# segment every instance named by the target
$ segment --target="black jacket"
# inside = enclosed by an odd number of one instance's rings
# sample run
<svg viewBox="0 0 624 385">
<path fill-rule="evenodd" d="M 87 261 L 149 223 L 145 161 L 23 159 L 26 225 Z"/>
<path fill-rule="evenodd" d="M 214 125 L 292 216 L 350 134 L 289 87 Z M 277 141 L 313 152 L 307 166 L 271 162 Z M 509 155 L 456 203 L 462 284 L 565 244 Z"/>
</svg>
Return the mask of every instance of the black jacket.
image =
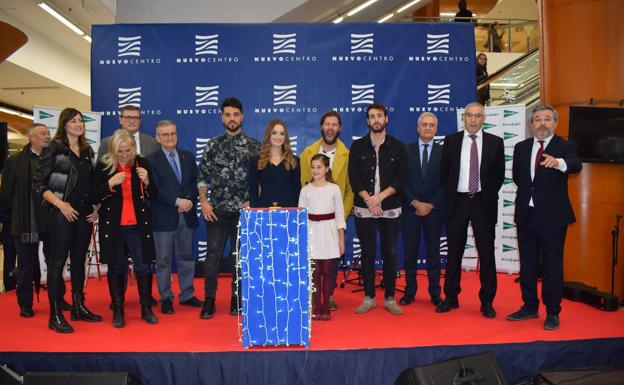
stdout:
<svg viewBox="0 0 624 385">
<path fill-rule="evenodd" d="M 52 140 L 48 146 L 44 148 L 40 156 L 37 169 L 34 173 L 32 182 L 33 190 L 35 194 L 35 202 L 41 202 L 44 209 L 42 219 L 44 228 L 47 221 L 47 214 L 58 209 L 43 199 L 43 193 L 50 189 L 60 200 L 66 200 L 74 189 L 78 176 L 78 171 L 72 164 L 70 160 L 70 149 L 62 149 L 57 140 Z M 80 158 L 87 160 L 90 166 L 91 180 L 93 171 L 94 153 L 90 146 L 80 152 Z"/>
<path fill-rule="evenodd" d="M 380 185 L 380 192 L 389 187 L 393 187 L 397 193 L 390 196 L 382 201 L 382 210 L 386 210 L 401 207 L 401 194 L 405 180 L 407 159 L 406 150 L 404 143 L 387 134 L 385 140 L 379 149 Z M 374 195 L 376 164 L 376 153 L 368 134 L 352 143 L 349 154 L 349 179 L 355 196 L 354 201 L 355 206 L 362 207 L 368 207 L 358 193 L 365 189 L 370 195 Z"/>
</svg>

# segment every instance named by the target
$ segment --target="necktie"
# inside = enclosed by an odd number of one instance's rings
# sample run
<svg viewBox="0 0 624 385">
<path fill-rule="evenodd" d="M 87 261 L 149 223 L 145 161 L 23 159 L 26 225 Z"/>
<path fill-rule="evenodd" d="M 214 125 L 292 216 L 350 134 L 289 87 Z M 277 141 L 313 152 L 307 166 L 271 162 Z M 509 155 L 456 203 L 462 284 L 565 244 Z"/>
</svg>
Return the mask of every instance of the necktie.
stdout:
<svg viewBox="0 0 624 385">
<path fill-rule="evenodd" d="M 474 193 L 478 192 L 479 186 L 479 161 L 477 145 L 476 141 L 477 135 L 468 135 L 472 140 L 470 151 L 469 179 L 469 192 Z"/>
<path fill-rule="evenodd" d="M 544 151 L 544 142 L 543 140 L 539 140 L 538 143 L 540 144 L 540 148 L 539 148 L 535 159 L 534 166 L 534 175 L 536 174 L 542 160 L 543 155 Z"/>
<path fill-rule="evenodd" d="M 175 174 L 178 181 L 179 182 L 181 182 L 181 176 L 179 168 L 177 162 L 175 158 L 175 154 L 174 152 L 170 152 L 169 155 L 168 160 L 169 158 L 169 162 Z"/>
<path fill-rule="evenodd" d="M 423 144 L 424 147 L 423 150 L 421 165 L 421 172 L 424 180 L 424 178 L 425 178 L 428 165 L 428 144 Z"/>
</svg>

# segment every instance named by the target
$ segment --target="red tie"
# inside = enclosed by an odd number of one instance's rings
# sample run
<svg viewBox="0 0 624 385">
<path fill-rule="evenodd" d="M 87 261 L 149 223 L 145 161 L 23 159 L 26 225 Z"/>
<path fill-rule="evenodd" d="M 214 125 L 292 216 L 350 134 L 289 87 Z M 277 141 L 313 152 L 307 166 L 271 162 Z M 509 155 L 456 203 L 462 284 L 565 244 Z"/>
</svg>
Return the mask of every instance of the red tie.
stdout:
<svg viewBox="0 0 624 385">
<path fill-rule="evenodd" d="M 543 155 L 544 151 L 544 142 L 543 140 L 539 140 L 540 147 L 537 153 L 535 160 L 535 164 L 534 168 L 535 174 L 536 174 L 542 160 Z"/>
</svg>

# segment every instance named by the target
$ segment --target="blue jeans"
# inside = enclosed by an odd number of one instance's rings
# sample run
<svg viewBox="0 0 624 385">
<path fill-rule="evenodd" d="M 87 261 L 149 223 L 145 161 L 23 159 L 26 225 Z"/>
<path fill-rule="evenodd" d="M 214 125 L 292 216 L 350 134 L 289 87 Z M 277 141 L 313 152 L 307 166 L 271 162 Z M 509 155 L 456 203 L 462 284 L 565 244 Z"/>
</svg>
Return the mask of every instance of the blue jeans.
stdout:
<svg viewBox="0 0 624 385">
<path fill-rule="evenodd" d="M 151 272 L 149 264 L 144 262 L 140 234 L 137 226 L 120 226 L 121 232 L 121 236 L 117 245 L 116 252 L 116 257 L 114 263 L 109 263 L 108 268 L 108 275 L 123 275 L 127 272 L 128 266 L 128 260 L 125 246 L 126 244 L 133 262 L 133 266 L 134 270 L 137 275 L 143 275 L 150 274 Z"/>
<path fill-rule="evenodd" d="M 161 301 L 168 300 L 173 300 L 174 296 L 171 289 L 172 259 L 173 252 L 175 252 L 177 264 L 178 281 L 180 293 L 179 300 L 184 301 L 193 297 L 194 291 L 193 283 L 195 268 L 195 262 L 192 255 L 192 246 L 194 230 L 188 227 L 184 219 L 183 214 L 179 214 L 178 226 L 175 231 L 164 231 L 154 232 L 154 238 L 156 250 L 156 272 L 158 289 L 161 297 Z"/>
</svg>

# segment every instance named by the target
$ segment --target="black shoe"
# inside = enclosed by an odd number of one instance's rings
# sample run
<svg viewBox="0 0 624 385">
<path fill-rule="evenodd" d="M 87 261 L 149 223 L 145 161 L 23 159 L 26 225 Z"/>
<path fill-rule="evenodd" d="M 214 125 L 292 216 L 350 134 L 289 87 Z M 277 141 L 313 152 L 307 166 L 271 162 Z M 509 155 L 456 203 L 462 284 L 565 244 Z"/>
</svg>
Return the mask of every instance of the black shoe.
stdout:
<svg viewBox="0 0 624 385">
<path fill-rule="evenodd" d="M 180 305 L 182 305 L 194 307 L 199 308 L 203 306 L 203 303 L 195 297 L 194 296 L 184 301 L 180 301 Z"/>
<path fill-rule="evenodd" d="M 496 317 L 496 313 L 492 305 L 483 305 L 480 310 L 485 318 L 494 318 Z"/>
<path fill-rule="evenodd" d="M 60 308 L 60 303 L 52 302 L 50 305 L 50 314 L 48 328 L 58 333 L 73 333 L 74 330 L 64 317 L 62 312 Z"/>
<path fill-rule="evenodd" d="M 161 306 L 161 313 L 166 314 L 172 314 L 174 313 L 173 302 L 171 299 L 165 299 L 167 300 L 163 300 Z"/>
<path fill-rule="evenodd" d="M 26 318 L 30 318 L 34 317 L 34 312 L 32 308 L 32 306 L 22 306 L 21 308 L 20 306 L 20 311 L 19 313 L 20 317 Z"/>
<path fill-rule="evenodd" d="M 506 317 L 506 320 L 513 321 L 519 321 L 534 318 L 538 318 L 538 312 L 536 311 L 531 311 L 527 310 L 523 307 L 521 307 L 520 310 L 510 314 Z"/>
<path fill-rule="evenodd" d="M 214 317 L 215 311 L 215 300 L 213 299 L 206 299 L 203 305 L 202 309 L 200 313 L 200 318 L 203 319 L 209 319 Z"/>
<path fill-rule="evenodd" d="M 242 307 L 237 298 L 238 297 L 232 297 L 231 300 L 230 308 L 229 313 L 234 316 L 241 314 L 241 307 Z"/>
<path fill-rule="evenodd" d="M 72 306 L 70 318 L 72 321 L 76 321 L 80 320 L 88 322 L 102 322 L 102 317 L 93 313 L 85 306 L 84 301 L 84 293 L 77 293 L 72 295 L 73 304 Z"/>
<path fill-rule="evenodd" d="M 440 296 L 439 295 L 437 296 L 433 296 L 430 301 L 433 305 L 437 307 L 438 306 L 443 302 Z"/>
<path fill-rule="evenodd" d="M 544 323 L 544 329 L 547 330 L 555 330 L 559 328 L 560 327 L 559 316 L 557 315 L 547 315 L 546 319 Z"/>
<path fill-rule="evenodd" d="M 457 300 L 453 300 L 445 299 L 441 304 L 437 306 L 435 311 L 438 313 L 444 313 L 449 312 L 453 309 L 458 309 L 459 305 Z"/>
<path fill-rule="evenodd" d="M 60 303 L 59 301 L 60 310 L 63 311 L 71 311 L 72 309 L 72 305 L 67 302 L 63 299 L 61 299 Z"/>
<path fill-rule="evenodd" d="M 152 306 L 157 306 L 158 302 L 153 296 L 151 296 L 150 301 L 151 306 L 154 307 Z"/>
<path fill-rule="evenodd" d="M 411 304 L 414 300 L 414 295 L 405 294 L 405 295 L 401 296 L 403 297 L 399 300 L 399 304 L 403 306 L 405 306 Z"/>
</svg>

